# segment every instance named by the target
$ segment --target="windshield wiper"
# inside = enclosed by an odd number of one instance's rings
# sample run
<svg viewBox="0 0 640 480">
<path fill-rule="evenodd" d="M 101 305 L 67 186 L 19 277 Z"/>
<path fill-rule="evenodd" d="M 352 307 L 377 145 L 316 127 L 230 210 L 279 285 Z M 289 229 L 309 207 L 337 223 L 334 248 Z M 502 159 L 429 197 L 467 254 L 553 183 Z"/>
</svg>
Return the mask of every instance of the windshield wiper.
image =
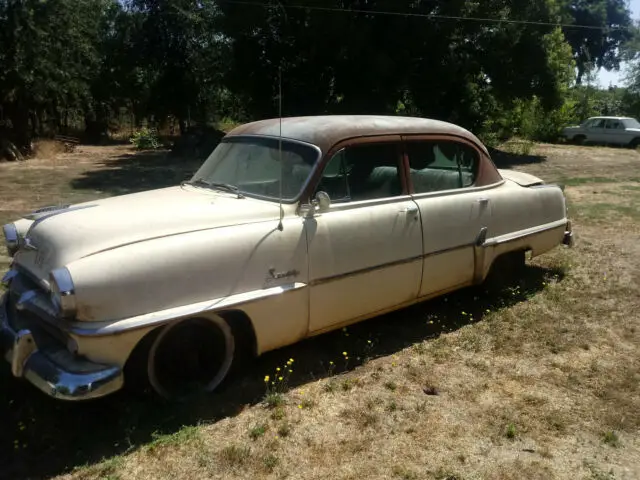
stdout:
<svg viewBox="0 0 640 480">
<path fill-rule="evenodd" d="M 240 192 L 238 187 L 234 185 L 229 184 L 220 182 L 209 182 L 200 178 L 192 181 L 186 181 L 182 183 L 184 184 L 204 187 L 212 189 L 217 189 L 227 191 L 236 194 L 240 198 L 245 198 Z"/>
<path fill-rule="evenodd" d="M 217 182 L 209 182 L 209 187 L 212 188 L 216 188 L 230 192 L 235 194 L 240 198 L 244 198 L 244 197 L 240 192 L 238 187 L 234 185 L 225 183 Z"/>
</svg>

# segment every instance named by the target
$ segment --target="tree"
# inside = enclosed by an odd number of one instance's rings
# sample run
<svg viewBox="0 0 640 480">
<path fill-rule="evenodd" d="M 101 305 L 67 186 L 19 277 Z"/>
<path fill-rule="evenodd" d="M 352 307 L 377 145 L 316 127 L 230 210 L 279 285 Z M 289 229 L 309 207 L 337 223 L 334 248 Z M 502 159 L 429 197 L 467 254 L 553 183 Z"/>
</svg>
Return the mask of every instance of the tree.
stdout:
<svg viewBox="0 0 640 480">
<path fill-rule="evenodd" d="M 97 67 L 98 23 L 104 4 L 103 0 L 4 0 L 0 5 L 0 97 L 5 113 L 12 123 L 14 140 L 20 148 L 27 150 L 34 132 L 43 130 L 43 119 L 51 118 L 55 128 L 60 122 L 60 108 L 84 107 L 90 101 L 90 86 Z"/>
<path fill-rule="evenodd" d="M 630 11 L 625 0 L 567 0 L 563 9 L 564 18 L 576 25 L 595 27 L 590 29 L 571 27 L 564 28 L 565 35 L 573 50 L 577 68 L 577 83 L 581 83 L 588 66 L 593 65 L 598 69 L 603 68 L 607 70 L 619 69 L 624 45 L 634 38 L 634 33 Z"/>
<path fill-rule="evenodd" d="M 144 63 L 141 70 L 145 71 L 150 100 L 147 105 L 147 113 L 163 118 L 171 114 L 179 118 L 181 130 L 184 131 L 188 119 L 195 117 L 202 121 L 206 121 L 212 110 L 216 92 L 220 89 L 224 72 L 223 57 L 224 43 L 217 31 L 216 24 L 218 9 L 213 1 L 179 0 L 134 0 L 128 3 L 133 13 L 142 16 L 137 46 L 137 53 Z"/>
</svg>

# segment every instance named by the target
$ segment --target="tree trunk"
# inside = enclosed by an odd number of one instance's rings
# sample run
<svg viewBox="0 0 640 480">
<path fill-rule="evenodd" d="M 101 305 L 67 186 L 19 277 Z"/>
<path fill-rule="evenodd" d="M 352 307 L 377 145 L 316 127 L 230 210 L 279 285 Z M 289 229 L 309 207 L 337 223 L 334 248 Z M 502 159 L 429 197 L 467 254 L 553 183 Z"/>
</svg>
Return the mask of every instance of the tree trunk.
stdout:
<svg viewBox="0 0 640 480">
<path fill-rule="evenodd" d="M 0 161 L 4 159 L 11 161 L 24 161 L 25 159 L 19 150 L 13 143 L 3 138 L 0 142 Z"/>
<path fill-rule="evenodd" d="M 31 142 L 32 138 L 29 119 L 30 112 L 25 105 L 19 103 L 15 104 L 10 116 L 13 124 L 13 142 L 18 151 L 28 155 L 31 151 Z"/>
</svg>

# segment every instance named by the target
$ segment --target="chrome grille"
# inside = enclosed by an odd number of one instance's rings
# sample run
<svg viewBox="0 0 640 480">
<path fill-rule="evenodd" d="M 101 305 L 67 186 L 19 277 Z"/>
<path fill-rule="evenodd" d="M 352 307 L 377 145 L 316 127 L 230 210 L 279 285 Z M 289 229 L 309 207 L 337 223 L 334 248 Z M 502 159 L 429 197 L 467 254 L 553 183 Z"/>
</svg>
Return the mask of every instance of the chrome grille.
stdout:
<svg viewBox="0 0 640 480">
<path fill-rule="evenodd" d="M 48 294 L 29 276 L 20 271 L 17 276 L 11 281 L 7 303 L 8 323 L 14 331 L 30 330 L 33 334 L 37 344 L 41 346 L 51 342 L 53 338 L 66 344 L 67 336 L 54 324 L 58 322 L 53 314 L 54 308 Z M 17 307 L 21 297 L 28 292 L 34 292 L 35 294 L 26 307 L 21 309 Z"/>
</svg>

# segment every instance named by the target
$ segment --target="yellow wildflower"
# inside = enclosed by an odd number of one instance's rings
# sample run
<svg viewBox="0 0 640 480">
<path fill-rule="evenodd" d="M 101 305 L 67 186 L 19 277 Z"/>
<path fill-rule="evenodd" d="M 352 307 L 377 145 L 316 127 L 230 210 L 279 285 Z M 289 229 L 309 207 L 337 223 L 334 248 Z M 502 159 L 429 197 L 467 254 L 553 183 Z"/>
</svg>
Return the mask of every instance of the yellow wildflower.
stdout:
<svg viewBox="0 0 640 480">
<path fill-rule="evenodd" d="M 264 382 L 269 382 L 270 378 L 269 375 L 266 375 L 264 378 Z"/>
<path fill-rule="evenodd" d="M 283 377 L 281 376 L 277 378 L 279 379 L 277 380 L 282 381 L 283 379 Z"/>
<path fill-rule="evenodd" d="M 347 356 L 347 352 L 345 351 L 341 353 L 345 356 Z"/>
</svg>

